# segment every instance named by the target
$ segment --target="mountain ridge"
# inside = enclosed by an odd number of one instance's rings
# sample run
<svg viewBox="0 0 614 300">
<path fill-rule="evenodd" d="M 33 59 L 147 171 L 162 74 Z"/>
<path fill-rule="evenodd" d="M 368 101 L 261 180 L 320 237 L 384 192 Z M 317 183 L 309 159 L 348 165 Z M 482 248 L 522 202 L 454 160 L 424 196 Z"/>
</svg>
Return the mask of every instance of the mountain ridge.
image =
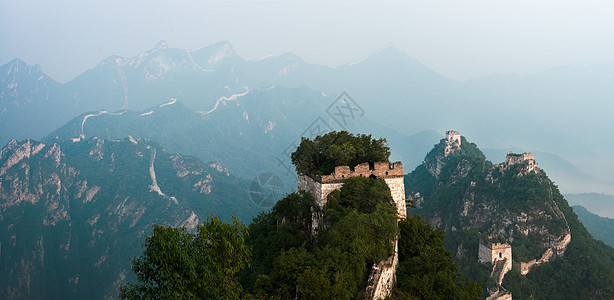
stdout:
<svg viewBox="0 0 614 300">
<path fill-rule="evenodd" d="M 197 159 L 184 155 L 168 153 L 154 143 L 141 139 L 126 139 L 119 141 L 111 141 L 98 138 L 89 138 L 76 143 L 70 141 L 57 143 L 45 144 L 30 139 L 19 142 L 13 139 L 0 152 L 0 241 L 0 268 L 3 274 L 10 274 L 0 278 L 0 298 L 81 298 L 96 295 L 109 298 L 116 297 L 118 283 L 130 276 L 129 265 L 131 257 L 139 253 L 141 240 L 149 231 L 153 224 L 165 223 L 175 226 L 185 226 L 192 229 L 211 212 L 229 220 L 231 212 L 244 220 L 250 219 L 260 210 L 247 196 L 247 183 L 232 176 L 219 163 L 204 164 Z"/>
<path fill-rule="evenodd" d="M 521 298 L 533 297 L 538 298 L 548 297 L 570 299 L 591 297 L 606 298 L 613 292 L 610 287 L 614 285 L 614 274 L 611 270 L 614 263 L 614 250 L 593 239 L 543 169 L 537 168 L 532 153 L 518 154 L 508 153 L 505 162 L 498 164 L 490 163 L 476 145 L 461 137 L 456 141 L 451 133 L 441 140 L 425 158 L 425 163 L 406 176 L 406 196 L 416 204 L 415 212 L 446 232 L 446 247 L 453 255 L 462 273 L 482 284 L 487 295 L 495 294 L 502 288 Z M 477 253 L 482 261 L 482 248 L 511 247 L 507 259 L 515 262 L 497 281 L 489 277 L 493 274 L 489 269 L 500 259 L 494 259 L 492 264 L 478 264 Z M 559 271 L 566 266 L 574 271 L 567 273 Z M 583 262 L 587 255 L 595 260 L 590 263 Z M 589 280 L 582 274 L 594 273 Z"/>
</svg>

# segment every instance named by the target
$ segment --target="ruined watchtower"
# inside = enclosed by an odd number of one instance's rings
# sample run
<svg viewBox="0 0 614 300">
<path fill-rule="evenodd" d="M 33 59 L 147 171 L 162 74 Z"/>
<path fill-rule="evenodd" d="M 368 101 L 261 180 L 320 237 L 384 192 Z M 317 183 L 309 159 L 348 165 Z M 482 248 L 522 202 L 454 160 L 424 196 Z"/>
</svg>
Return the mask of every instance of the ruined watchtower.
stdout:
<svg viewBox="0 0 614 300">
<path fill-rule="evenodd" d="M 323 175 L 299 174 L 298 183 L 298 190 L 308 191 L 313 197 L 316 203 L 322 208 L 326 203 L 328 194 L 337 189 L 340 189 L 343 184 L 345 179 L 352 177 L 374 177 L 383 179 L 389 187 L 393 199 L 397 208 L 398 216 L 404 220 L 406 216 L 404 181 L 403 167 L 401 162 L 390 163 L 386 162 L 377 162 L 373 163 L 363 163 L 356 165 L 352 171 L 349 166 L 336 166 L 334 172 L 329 175 Z"/>
<path fill-rule="evenodd" d="M 445 132 L 447 133 L 446 134 L 445 138 L 448 142 L 453 143 L 458 143 L 459 147 L 461 144 L 461 137 L 460 133 L 454 130 L 449 130 Z"/>
<path fill-rule="evenodd" d="M 492 243 L 488 246 L 481 243 L 479 245 L 479 261 L 482 263 L 490 263 L 495 264 L 496 261 L 500 260 L 507 259 L 509 263 L 509 269 L 511 269 L 512 253 L 512 249 L 509 244 L 501 243 Z"/>
<path fill-rule="evenodd" d="M 511 151 L 509 151 L 506 156 L 505 165 L 508 167 L 512 165 L 519 164 L 527 163 L 527 167 L 526 172 L 530 172 L 535 170 L 537 165 L 533 154 L 531 153 L 526 153 L 518 154 L 514 153 Z"/>
<path fill-rule="evenodd" d="M 512 295 L 501 286 L 505 274 L 512 269 L 512 249 L 510 245 L 505 243 L 492 243 L 485 245 L 480 242 L 479 247 L 478 260 L 482 263 L 492 263 L 491 278 L 494 278 L 497 283 L 497 287 L 490 287 L 488 289 L 490 296 L 486 298 L 495 300 L 512 299 Z"/>
<path fill-rule="evenodd" d="M 461 148 L 461 137 L 460 133 L 454 130 L 448 130 L 447 132 L 446 130 L 444 156 L 447 156 L 446 157 L 451 153 Z"/>
</svg>

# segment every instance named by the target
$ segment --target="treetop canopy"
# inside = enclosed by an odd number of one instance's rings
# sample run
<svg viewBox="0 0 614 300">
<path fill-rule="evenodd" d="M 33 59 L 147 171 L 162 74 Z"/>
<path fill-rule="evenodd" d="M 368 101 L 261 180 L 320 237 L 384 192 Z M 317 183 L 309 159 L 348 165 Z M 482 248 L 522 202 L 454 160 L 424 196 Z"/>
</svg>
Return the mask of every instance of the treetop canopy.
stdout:
<svg viewBox="0 0 614 300">
<path fill-rule="evenodd" d="M 363 134 L 353 134 L 346 131 L 334 131 L 323 135 L 318 136 L 312 140 L 307 138 L 302 138 L 301 143 L 291 155 L 292 162 L 295 166 L 297 172 L 302 174 L 325 175 L 331 174 L 334 170 L 336 166 L 348 166 L 352 168 L 360 163 L 388 162 L 390 154 L 390 149 L 385 138 L 374 139 L 371 135 Z"/>
</svg>

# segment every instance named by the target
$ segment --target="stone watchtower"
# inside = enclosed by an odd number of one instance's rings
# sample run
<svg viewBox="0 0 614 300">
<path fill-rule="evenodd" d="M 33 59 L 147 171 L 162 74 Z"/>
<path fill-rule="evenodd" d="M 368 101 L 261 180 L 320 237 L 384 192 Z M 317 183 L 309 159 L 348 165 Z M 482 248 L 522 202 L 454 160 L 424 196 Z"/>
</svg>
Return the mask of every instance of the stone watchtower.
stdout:
<svg viewBox="0 0 614 300">
<path fill-rule="evenodd" d="M 497 283 L 497 285 L 494 290 L 489 287 L 488 291 L 490 295 L 485 299 L 490 300 L 512 300 L 512 295 L 501 286 L 505 274 L 512 269 L 512 249 L 510 245 L 505 243 L 492 243 L 485 245 L 480 242 L 479 247 L 478 260 L 482 263 L 492 263 L 493 267 L 491 273 L 491 278 L 494 278 Z"/>
<path fill-rule="evenodd" d="M 453 144 L 454 143 L 458 143 L 459 147 L 461 144 L 461 137 L 460 133 L 454 130 L 449 130 L 445 132 L 447 133 L 446 134 L 445 138 L 449 143 Z"/>
<path fill-rule="evenodd" d="M 460 133 L 454 130 L 448 130 L 447 132 L 446 130 L 445 143 L 444 156 L 447 156 L 446 157 L 453 152 L 461 148 L 461 137 Z"/>
<path fill-rule="evenodd" d="M 401 162 L 390 163 L 386 162 L 376 162 L 372 164 L 368 163 L 363 163 L 356 166 L 353 171 L 347 166 L 337 166 L 332 174 L 328 175 L 320 175 L 299 174 L 298 183 L 298 191 L 302 190 L 311 193 L 315 201 L 321 208 L 326 204 L 328 194 L 337 189 L 340 189 L 343 184 L 345 179 L 359 176 L 380 178 L 384 180 L 390 189 L 391 195 L 397 208 L 398 215 L 401 219 L 405 219 L 407 215 L 406 211 L 403 168 Z"/>
<path fill-rule="evenodd" d="M 317 175 L 299 174 L 298 183 L 298 191 L 306 191 L 310 193 L 320 208 L 326 204 L 328 195 L 336 189 L 340 189 L 346 179 L 352 177 L 371 177 L 380 178 L 385 181 L 389 188 L 400 219 L 406 219 L 407 215 L 405 201 L 404 178 L 402 163 L 376 162 L 372 164 L 368 163 L 363 163 L 355 166 L 353 171 L 347 166 L 337 166 L 332 174 L 319 176 Z M 398 237 L 393 242 L 394 250 L 394 254 L 387 259 L 376 264 L 372 268 L 365 291 L 372 299 L 383 299 L 389 296 L 395 281 L 395 273 L 398 262 Z M 320 220 L 322 216 L 318 216 L 314 215 L 312 219 L 312 231 L 315 235 Z"/>
<path fill-rule="evenodd" d="M 512 249 L 509 244 L 499 243 L 492 243 L 488 246 L 481 243 L 479 245 L 479 261 L 482 263 L 490 263 L 495 264 L 496 261 L 501 260 L 507 259 L 509 263 L 509 269 L 511 269 L 512 253 Z"/>
<path fill-rule="evenodd" d="M 526 153 L 518 154 L 514 153 L 511 151 L 509 151 L 506 156 L 505 165 L 508 167 L 512 165 L 519 164 L 527 163 L 526 171 L 529 172 L 534 171 L 536 168 L 537 163 L 536 162 L 533 154 L 531 153 Z"/>
</svg>

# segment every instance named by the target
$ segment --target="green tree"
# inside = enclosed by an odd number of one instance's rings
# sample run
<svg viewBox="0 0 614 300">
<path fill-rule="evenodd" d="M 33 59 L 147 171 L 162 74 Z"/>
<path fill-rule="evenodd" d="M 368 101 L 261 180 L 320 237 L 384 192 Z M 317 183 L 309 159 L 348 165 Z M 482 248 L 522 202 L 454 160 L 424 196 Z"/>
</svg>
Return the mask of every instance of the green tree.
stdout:
<svg viewBox="0 0 614 300">
<path fill-rule="evenodd" d="M 139 283 L 122 285 L 119 290 L 119 299 L 234 299 L 239 298 L 242 292 L 241 286 L 235 278 L 235 274 L 249 263 L 250 253 L 244 240 L 248 233 L 244 225 L 233 215 L 231 224 L 222 221 L 218 218 L 210 215 L 203 224 L 199 225 L 195 234 L 187 232 L 186 227 L 176 228 L 159 225 L 154 225 L 152 233 L 148 235 L 144 245 L 145 249 L 142 255 L 133 259 L 132 270 L 136 275 Z"/>
<path fill-rule="evenodd" d="M 398 233 L 396 208 L 393 204 L 388 188 L 384 181 L 376 178 L 358 177 L 346 180 L 340 191 L 328 197 L 328 201 L 323 210 L 323 218 L 320 222 L 318 235 L 311 235 L 312 212 L 318 212 L 319 208 L 313 201 L 311 195 L 305 192 L 291 194 L 279 201 L 271 211 L 258 216 L 250 226 L 251 235 L 247 241 L 249 245 L 253 247 L 254 261 L 251 268 L 244 270 L 241 279 L 244 285 L 253 295 L 270 297 L 308 299 L 350 299 L 361 298 L 372 265 L 387 258 L 393 254 L 393 242 Z M 268 287 L 268 279 L 270 277 L 271 287 Z"/>
<path fill-rule="evenodd" d="M 394 203 L 387 184 L 383 180 L 374 178 L 352 177 L 345 180 L 343 188 L 330 193 L 327 199 L 326 210 L 332 209 L 347 212 L 354 209 L 361 213 L 373 213 L 379 203 Z M 330 213 L 325 211 L 326 214 Z"/>
<path fill-rule="evenodd" d="M 444 246 L 445 235 L 441 229 L 434 229 L 418 215 L 410 215 L 408 219 L 399 223 L 400 234 L 399 245 L 399 265 L 397 271 L 397 285 L 392 298 L 401 299 L 413 298 L 418 299 L 482 299 L 483 291 L 478 283 L 465 281 L 460 274 L 449 253 Z"/>
<path fill-rule="evenodd" d="M 309 173 L 317 175 L 322 175 L 331 174 L 336 166 L 346 166 L 353 167 L 360 163 L 388 161 L 390 154 L 390 149 L 385 138 L 374 139 L 371 135 L 361 134 L 352 134 L 346 131 L 334 131 L 327 134 L 318 136 L 312 140 L 303 137 L 300 144 L 291 156 L 292 162 L 296 167 L 297 172 L 305 174 Z"/>
</svg>

